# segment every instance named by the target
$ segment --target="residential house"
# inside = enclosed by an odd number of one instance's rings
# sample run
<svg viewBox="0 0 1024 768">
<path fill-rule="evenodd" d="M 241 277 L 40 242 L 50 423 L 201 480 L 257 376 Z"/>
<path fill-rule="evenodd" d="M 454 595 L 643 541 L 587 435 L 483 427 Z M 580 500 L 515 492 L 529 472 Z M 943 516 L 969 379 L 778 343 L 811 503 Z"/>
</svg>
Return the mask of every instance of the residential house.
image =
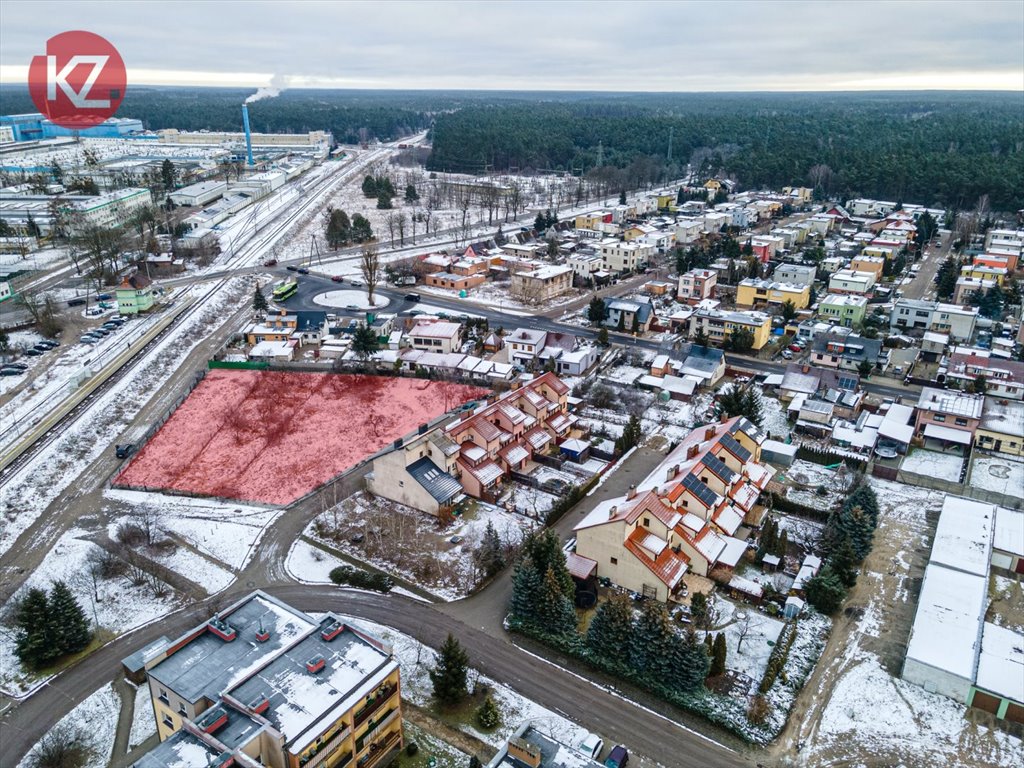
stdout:
<svg viewBox="0 0 1024 768">
<path fill-rule="evenodd" d="M 1005 267 L 1000 268 L 977 263 L 962 266 L 960 273 L 961 277 L 968 277 L 976 280 L 993 281 L 1001 287 L 1005 282 L 1007 271 Z"/>
<path fill-rule="evenodd" d="M 554 361 L 556 373 L 560 376 L 581 376 L 591 369 L 601 357 L 600 348 L 592 346 L 582 346 L 572 350 L 563 352 Z"/>
<path fill-rule="evenodd" d="M 799 397 L 805 399 L 818 397 L 824 399 L 827 393 L 833 390 L 841 392 L 855 393 L 859 386 L 859 375 L 854 372 L 829 368 L 813 367 L 805 363 L 790 362 L 787 366 L 779 387 L 779 397 L 782 402 L 787 403 Z"/>
<path fill-rule="evenodd" d="M 647 333 L 656 319 L 653 303 L 648 298 L 638 298 L 633 300 L 619 299 L 612 299 L 606 303 L 607 318 L 602 322 L 605 327 L 629 333 Z"/>
<path fill-rule="evenodd" d="M 655 251 L 653 246 L 639 242 L 624 242 L 613 238 L 609 238 L 601 241 L 599 251 L 603 264 L 603 269 L 613 273 L 634 272 L 641 268 L 641 265 L 646 265 L 654 255 Z"/>
<path fill-rule="evenodd" d="M 866 295 L 870 293 L 877 280 L 876 275 L 872 272 L 858 272 L 847 269 L 843 269 L 832 274 L 829 280 L 829 293 Z"/>
<path fill-rule="evenodd" d="M 953 302 L 960 305 L 969 303 L 972 298 L 975 294 L 984 294 L 998 285 L 995 280 L 978 278 L 962 275 L 956 280 L 953 296 Z"/>
<path fill-rule="evenodd" d="M 890 333 L 899 333 L 907 330 L 920 329 L 949 334 L 951 339 L 959 341 L 967 341 L 973 336 L 979 311 L 976 307 L 963 307 L 931 301 L 901 298 L 896 300 L 890 318 Z"/>
<path fill-rule="evenodd" d="M 567 264 L 576 276 L 585 281 L 593 280 L 596 282 L 600 280 L 601 276 L 610 274 L 603 271 L 604 261 L 594 253 L 589 251 L 580 251 L 567 257 Z"/>
<path fill-rule="evenodd" d="M 773 272 L 772 277 L 775 281 L 797 285 L 812 286 L 816 278 L 816 267 L 813 265 L 790 264 L 786 263 L 777 266 Z"/>
<path fill-rule="evenodd" d="M 989 350 L 957 346 L 952 349 L 946 362 L 944 376 L 938 383 L 957 382 L 961 388 L 965 388 L 981 377 L 984 377 L 986 394 L 1005 399 L 1020 400 L 1024 399 L 1024 362 L 995 356 Z"/>
<path fill-rule="evenodd" d="M 694 269 L 680 275 L 678 279 L 677 300 L 689 304 L 696 304 L 706 299 L 714 298 L 717 281 L 717 272 L 706 269 Z"/>
<path fill-rule="evenodd" d="M 737 286 L 736 305 L 750 307 L 762 304 L 781 305 L 788 301 L 797 309 L 804 309 L 809 305 L 810 289 L 809 285 L 777 282 L 776 281 L 748 278 L 741 281 Z"/>
<path fill-rule="evenodd" d="M 851 328 L 860 327 L 864 320 L 868 303 L 867 297 L 849 294 L 828 294 L 819 301 L 817 313 L 829 322 Z"/>
<path fill-rule="evenodd" d="M 697 427 L 679 444 L 650 475 L 625 496 L 600 502 L 575 528 L 577 555 L 597 563 L 597 577 L 605 577 L 620 586 L 649 598 L 663 601 L 681 599 L 684 576 L 689 572 L 728 580 L 747 547 L 745 542 L 734 536 L 744 522 L 758 526 L 765 510 L 757 502 L 775 471 L 759 462 L 764 433 L 740 416 L 724 422 Z"/>
<path fill-rule="evenodd" d="M 891 246 L 876 244 L 872 243 L 864 247 L 861 252 L 862 259 L 872 259 L 881 258 L 883 262 L 893 259 L 897 253 L 897 249 Z M 851 263 L 851 268 L 858 269 L 852 265 Z"/>
<path fill-rule="evenodd" d="M 725 362 L 724 353 L 718 349 L 687 343 L 681 349 L 673 351 L 674 359 L 667 354 L 662 354 L 655 357 L 651 365 L 650 373 L 639 378 L 636 383 L 640 386 L 659 393 L 667 392 L 672 399 L 689 400 L 700 388 L 711 388 L 725 376 Z"/>
<path fill-rule="evenodd" d="M 526 271 L 512 273 L 511 280 L 510 294 L 530 303 L 541 303 L 552 299 L 572 290 L 573 269 L 567 266 L 545 265 Z"/>
<path fill-rule="evenodd" d="M 154 300 L 152 280 L 137 271 L 123 279 L 116 289 L 116 297 L 120 314 L 125 315 L 132 315 L 147 311 L 153 307 Z"/>
<path fill-rule="evenodd" d="M 750 332 L 753 337 L 752 350 L 758 350 L 764 347 L 770 339 L 771 327 L 771 317 L 763 312 L 751 311 L 729 311 L 707 307 L 698 307 L 689 318 L 689 334 L 691 338 L 701 331 L 711 341 L 720 346 L 724 345 L 733 333 L 742 329 Z"/>
<path fill-rule="evenodd" d="M 458 469 L 456 465 L 461 448 L 440 429 L 434 429 L 423 435 L 419 435 L 403 445 L 401 440 L 396 441 L 395 449 L 374 459 L 371 472 L 366 475 L 367 490 L 376 495 L 391 499 L 409 507 L 437 516 L 447 515 L 464 496 L 463 488 L 457 477 Z"/>
<path fill-rule="evenodd" d="M 676 221 L 675 238 L 676 245 L 691 245 L 699 241 L 704 236 L 703 223 L 701 219 L 680 219 Z"/>
<path fill-rule="evenodd" d="M 319 346 L 329 333 L 329 325 L 326 311 L 302 310 L 291 312 L 281 309 L 275 312 L 268 312 L 264 318 L 246 327 L 243 331 L 247 345 L 254 346 L 267 342 L 280 343 L 289 343 L 293 346 Z"/>
<path fill-rule="evenodd" d="M 960 446 L 971 446 L 975 432 L 981 423 L 985 396 L 950 390 L 923 387 L 916 406 L 915 425 L 915 434 L 925 437 L 926 445 L 933 440 L 939 447 Z"/>
<path fill-rule="evenodd" d="M 461 346 L 462 340 L 462 327 L 460 323 L 439 321 L 432 321 L 420 320 L 407 335 L 409 342 L 414 349 L 433 352 L 448 353 L 456 352 Z"/>
<path fill-rule="evenodd" d="M 469 290 L 486 282 L 487 277 L 486 273 L 464 274 L 444 271 L 427 274 L 423 279 L 424 285 L 459 291 Z"/>
<path fill-rule="evenodd" d="M 568 387 L 553 373 L 545 373 L 520 387 L 504 394 L 500 398 L 445 428 L 445 434 L 461 448 L 456 463 L 459 481 L 467 495 L 494 502 L 500 492 L 504 478 L 510 471 L 523 471 L 535 453 L 545 453 L 567 439 L 580 436 L 580 431 L 574 428 L 577 418 L 568 412 Z"/>
<path fill-rule="evenodd" d="M 986 397 L 981 420 L 975 434 L 977 448 L 1015 456 L 1024 456 L 1024 402 L 993 397 Z M 1022 489 L 1012 488 L 1008 478 L 1007 495 L 1020 494 Z"/>
<path fill-rule="evenodd" d="M 852 272 L 868 272 L 874 274 L 876 284 L 881 281 L 886 261 L 884 257 L 880 256 L 867 255 L 862 253 L 862 255 L 852 258 L 849 267 Z"/>
<path fill-rule="evenodd" d="M 160 743 L 131 764 L 137 768 L 161 768 L 172 765 L 232 765 L 279 768 L 355 765 L 371 768 L 388 764 L 403 746 L 400 670 L 391 648 L 377 637 L 329 612 L 318 617 L 310 616 L 258 590 L 242 598 L 174 640 L 163 638 L 124 660 L 125 669 L 146 675 Z"/>
<path fill-rule="evenodd" d="M 810 357 L 812 364 L 848 370 L 857 370 L 864 361 L 883 370 L 889 365 L 890 351 L 884 348 L 880 339 L 869 339 L 856 334 L 844 334 L 829 333 L 816 336 L 812 343 Z"/>
<path fill-rule="evenodd" d="M 499 749 L 485 768 L 604 768 L 604 764 L 588 757 L 579 752 L 574 745 L 566 744 L 545 733 L 538 730 L 531 721 L 526 721 L 516 730 Z"/>
</svg>

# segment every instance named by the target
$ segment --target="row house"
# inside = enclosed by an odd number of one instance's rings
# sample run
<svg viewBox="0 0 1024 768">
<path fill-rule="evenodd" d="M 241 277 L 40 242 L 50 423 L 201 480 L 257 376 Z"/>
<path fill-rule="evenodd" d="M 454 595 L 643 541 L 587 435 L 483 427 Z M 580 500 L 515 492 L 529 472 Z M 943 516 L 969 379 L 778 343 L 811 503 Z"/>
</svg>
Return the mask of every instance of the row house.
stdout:
<svg viewBox="0 0 1024 768">
<path fill-rule="evenodd" d="M 572 270 L 574 275 L 584 281 L 594 280 L 595 282 L 600 281 L 605 276 L 610 276 L 610 273 L 604 272 L 604 262 L 601 257 L 592 252 L 580 251 L 571 255 L 567 259 L 567 264 Z"/>
<path fill-rule="evenodd" d="M 939 383 L 957 382 L 962 389 L 980 377 L 985 377 L 986 393 L 994 397 L 1015 400 L 1024 400 L 1024 362 L 995 356 L 989 350 L 957 346 L 952 348 L 945 365 L 945 376 Z"/>
<path fill-rule="evenodd" d="M 780 282 L 798 285 L 812 286 L 815 281 L 816 277 L 816 267 L 813 265 L 789 264 L 786 263 L 777 265 L 772 275 L 773 279 Z"/>
<path fill-rule="evenodd" d="M 568 387 L 552 373 L 545 373 L 446 428 L 446 436 L 461 448 L 456 464 L 462 486 L 467 495 L 494 502 L 501 490 L 504 478 L 511 471 L 523 471 L 535 453 L 545 453 L 565 440 L 578 435 L 579 431 L 573 429 L 577 419 L 568 412 Z"/>
<path fill-rule="evenodd" d="M 969 303 L 973 296 L 977 294 L 983 295 L 998 285 L 995 280 L 977 278 L 961 275 L 956 281 L 953 296 L 953 302 L 960 305 Z"/>
<path fill-rule="evenodd" d="M 706 269 L 693 269 L 679 276 L 677 291 L 677 301 L 693 305 L 705 300 L 714 298 L 717 281 L 717 272 Z"/>
<path fill-rule="evenodd" d="M 734 536 L 743 524 L 758 526 L 765 510 L 757 502 L 775 472 L 759 460 L 764 434 L 744 417 L 735 417 L 722 423 L 703 426 L 692 431 L 645 480 L 623 497 L 602 502 L 576 526 L 576 555 L 596 563 L 598 577 L 605 577 L 620 586 L 650 598 L 664 601 L 679 600 L 683 592 L 683 577 L 688 573 L 728 580 L 747 547 L 746 542 Z"/>
<path fill-rule="evenodd" d="M 983 449 L 1019 457 L 1024 456 L 1024 402 L 993 397 L 987 397 L 985 403 L 981 420 L 975 434 L 977 446 Z M 1014 490 L 1019 494 L 1021 488 L 1013 488 L 1014 481 L 1008 478 L 1006 486 L 1007 491 Z"/>
<path fill-rule="evenodd" d="M 880 256 L 867 255 L 862 253 L 862 255 L 852 258 L 849 267 L 852 272 L 866 272 L 874 274 L 876 283 L 881 281 L 886 261 L 884 257 Z"/>
<path fill-rule="evenodd" d="M 974 434 L 980 424 L 984 403 L 984 396 L 951 390 L 943 390 L 930 387 L 923 387 L 916 406 L 915 423 L 915 434 L 925 437 L 926 445 L 931 440 L 943 448 L 951 446 L 969 447 L 973 441 Z"/>
</svg>

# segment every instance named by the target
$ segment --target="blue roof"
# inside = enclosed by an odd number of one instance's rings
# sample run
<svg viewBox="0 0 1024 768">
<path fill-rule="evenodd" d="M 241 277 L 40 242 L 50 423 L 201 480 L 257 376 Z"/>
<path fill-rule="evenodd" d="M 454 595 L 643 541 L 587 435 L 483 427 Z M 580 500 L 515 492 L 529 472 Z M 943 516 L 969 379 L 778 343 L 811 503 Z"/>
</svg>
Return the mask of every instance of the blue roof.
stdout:
<svg viewBox="0 0 1024 768">
<path fill-rule="evenodd" d="M 424 457 L 415 462 L 407 468 L 408 473 L 414 477 L 431 495 L 434 499 L 441 503 L 447 502 L 462 491 L 462 486 L 454 476 L 438 468 L 429 457 Z"/>
</svg>

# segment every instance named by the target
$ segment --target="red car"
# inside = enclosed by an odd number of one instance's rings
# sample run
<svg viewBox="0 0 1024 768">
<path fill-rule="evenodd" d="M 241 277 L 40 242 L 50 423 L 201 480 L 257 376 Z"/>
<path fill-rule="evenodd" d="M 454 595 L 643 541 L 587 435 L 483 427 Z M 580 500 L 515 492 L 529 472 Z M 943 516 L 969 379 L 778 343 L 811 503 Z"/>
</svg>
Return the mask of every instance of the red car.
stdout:
<svg viewBox="0 0 1024 768">
<path fill-rule="evenodd" d="M 795 353 L 799 353 L 799 352 L 803 351 L 802 347 L 796 344 L 792 344 L 787 348 L 791 351 Z"/>
<path fill-rule="evenodd" d="M 275 266 L 279 263 L 277 259 L 269 259 L 264 262 L 264 266 L 271 267 Z"/>
<path fill-rule="evenodd" d="M 343 276 L 339 275 L 335 275 L 330 278 L 333 282 L 341 283 L 344 281 Z"/>
</svg>

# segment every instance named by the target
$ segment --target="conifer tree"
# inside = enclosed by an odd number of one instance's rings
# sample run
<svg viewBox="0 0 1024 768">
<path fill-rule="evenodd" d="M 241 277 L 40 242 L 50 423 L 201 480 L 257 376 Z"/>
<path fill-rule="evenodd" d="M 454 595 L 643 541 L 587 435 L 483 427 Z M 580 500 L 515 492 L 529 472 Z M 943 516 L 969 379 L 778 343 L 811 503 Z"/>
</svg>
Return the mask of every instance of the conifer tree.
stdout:
<svg viewBox="0 0 1024 768">
<path fill-rule="evenodd" d="M 30 668 L 37 669 L 59 656 L 60 650 L 52 633 L 48 597 L 43 589 L 34 588 L 29 590 L 17 607 L 15 618 L 17 628 L 15 652 L 21 662 Z"/>
<path fill-rule="evenodd" d="M 833 550 L 828 562 L 832 570 L 844 585 L 849 588 L 855 585 L 857 578 L 857 561 L 849 540 L 844 537 Z"/>
<path fill-rule="evenodd" d="M 476 713 L 476 718 L 479 725 L 483 728 L 489 730 L 497 727 L 500 723 L 500 712 L 490 694 L 488 694 L 479 708 Z"/>
<path fill-rule="evenodd" d="M 673 631 L 669 644 L 671 665 L 664 673 L 664 678 L 669 684 L 687 691 L 700 688 L 709 674 L 711 662 L 706 646 L 697 640 L 694 630 L 690 630 L 680 636 Z"/>
<path fill-rule="evenodd" d="M 268 310 L 269 306 L 266 298 L 258 284 L 255 288 L 253 300 L 253 309 L 259 313 L 264 313 Z"/>
<path fill-rule="evenodd" d="M 577 627 L 576 616 L 573 604 L 563 591 L 553 567 L 549 567 L 543 580 L 537 614 L 540 627 L 549 634 L 558 636 L 567 635 L 575 631 Z"/>
<path fill-rule="evenodd" d="M 838 532 L 841 540 L 844 538 L 849 542 L 857 562 L 862 562 L 870 551 L 873 542 L 874 526 L 871 520 L 860 506 L 856 506 L 851 509 L 841 512 L 838 519 Z"/>
<path fill-rule="evenodd" d="M 615 595 L 600 605 L 588 629 L 586 640 L 589 650 L 602 659 L 626 665 L 629 661 L 630 641 L 632 630 L 632 610 L 629 599 L 623 595 Z"/>
<path fill-rule="evenodd" d="M 362 184 L 362 191 L 365 197 L 369 198 L 373 198 L 377 197 L 378 191 L 376 181 L 373 176 L 368 175 L 364 178 L 364 182 Z"/>
<path fill-rule="evenodd" d="M 543 533 L 529 537 L 526 543 L 526 550 L 532 558 L 538 574 L 542 579 L 549 568 L 553 570 L 563 595 L 572 599 L 575 595 L 575 585 L 566 565 L 566 558 L 560 540 L 553 530 L 547 528 Z"/>
<path fill-rule="evenodd" d="M 457 639 L 453 635 L 449 634 L 439 653 L 436 665 L 429 673 L 433 688 L 435 698 L 443 704 L 455 704 L 465 697 L 467 690 L 468 656 Z"/>
<path fill-rule="evenodd" d="M 49 611 L 52 621 L 52 630 L 55 642 L 61 655 L 75 653 L 85 648 L 92 638 L 88 619 L 72 593 L 64 582 L 56 581 L 49 595 Z"/>
<path fill-rule="evenodd" d="M 490 577 L 502 570 L 505 565 L 505 558 L 500 537 L 493 525 L 493 521 L 488 521 L 479 547 L 474 554 L 474 559 L 478 567 L 484 572 L 485 576 Z"/>
<path fill-rule="evenodd" d="M 727 647 L 724 633 L 719 633 L 716 637 L 713 645 L 710 676 L 717 676 L 723 674 L 726 668 Z"/>
<path fill-rule="evenodd" d="M 807 581 L 805 588 L 808 601 L 818 610 L 827 614 L 833 613 L 839 608 L 846 596 L 846 590 L 839 578 L 832 570 L 830 566 L 826 564 L 816 575 Z"/>
<path fill-rule="evenodd" d="M 784 529 L 780 534 L 775 547 L 775 554 L 780 557 L 784 557 L 788 548 L 788 532 Z"/>
<path fill-rule="evenodd" d="M 529 623 L 535 622 L 537 617 L 537 608 L 542 584 L 535 565 L 531 557 L 527 554 L 521 558 L 516 567 L 513 579 L 513 586 L 510 609 L 513 616 L 522 622 Z"/>
<path fill-rule="evenodd" d="M 632 633 L 630 651 L 631 666 L 638 674 L 654 679 L 664 679 L 666 672 L 670 671 L 675 661 L 673 650 L 673 642 L 675 634 L 664 606 L 656 601 L 648 600 L 643 603 L 639 617 L 635 620 Z"/>
</svg>

